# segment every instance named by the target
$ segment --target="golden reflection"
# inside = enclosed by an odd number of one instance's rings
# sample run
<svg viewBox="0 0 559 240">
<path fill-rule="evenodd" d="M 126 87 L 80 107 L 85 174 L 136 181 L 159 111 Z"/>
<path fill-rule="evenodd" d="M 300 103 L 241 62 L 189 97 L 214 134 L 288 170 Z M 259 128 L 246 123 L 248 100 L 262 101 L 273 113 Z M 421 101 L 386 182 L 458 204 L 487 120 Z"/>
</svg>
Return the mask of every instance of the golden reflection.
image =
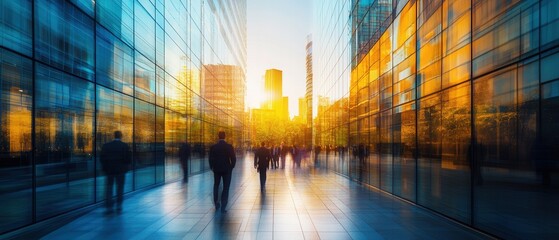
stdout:
<svg viewBox="0 0 559 240">
<path fill-rule="evenodd" d="M 9 144 L 9 152 L 31 151 L 31 109 L 29 109 L 27 105 L 24 105 L 24 97 L 26 100 L 29 96 L 26 92 L 18 87 L 12 87 L 8 95 L 8 102 L 12 103 L 8 107 L 6 123 L 3 119 L 2 124 L 8 126 L 2 126 L 2 135 L 6 130 L 6 134 L 2 138 L 9 136 L 7 140 Z"/>
</svg>

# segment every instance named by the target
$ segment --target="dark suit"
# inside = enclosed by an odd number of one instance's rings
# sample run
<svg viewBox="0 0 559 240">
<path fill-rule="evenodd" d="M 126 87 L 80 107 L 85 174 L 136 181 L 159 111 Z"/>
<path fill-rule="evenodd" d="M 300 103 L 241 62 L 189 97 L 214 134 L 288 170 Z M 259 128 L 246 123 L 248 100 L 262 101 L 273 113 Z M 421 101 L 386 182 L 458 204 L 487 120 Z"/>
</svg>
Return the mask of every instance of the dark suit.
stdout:
<svg viewBox="0 0 559 240">
<path fill-rule="evenodd" d="M 234 149 L 231 144 L 226 143 L 224 140 L 220 140 L 217 144 L 213 145 L 210 149 L 209 156 L 209 164 L 214 173 L 214 202 L 217 208 L 222 207 L 222 211 L 224 211 L 228 201 L 229 188 L 230 186 L 232 169 L 235 167 L 236 161 L 236 157 Z M 221 199 L 221 205 L 218 199 L 218 192 L 221 179 L 223 179 L 223 189 Z"/>
<path fill-rule="evenodd" d="M 179 156 L 181 164 L 183 171 L 183 179 L 186 183 L 188 180 L 188 163 L 190 159 L 191 153 L 191 148 L 189 144 L 188 143 L 184 143 L 180 146 L 179 151 Z"/>
<path fill-rule="evenodd" d="M 116 139 L 110 142 L 106 143 L 102 146 L 100 160 L 102 169 L 106 175 L 106 183 L 105 190 L 106 206 L 108 209 L 112 209 L 113 203 L 112 197 L 113 193 L 113 185 L 116 181 L 117 191 L 117 207 L 119 211 L 122 206 L 125 174 L 128 170 L 131 162 L 129 146 L 121 141 Z"/>
<path fill-rule="evenodd" d="M 281 146 L 280 155 L 281 153 L 281 168 L 283 169 L 285 168 L 286 160 L 286 156 L 289 151 L 289 148 L 286 146 Z"/>
<path fill-rule="evenodd" d="M 254 158 L 254 165 L 256 169 L 257 167 L 259 174 L 260 172 L 260 182 L 261 190 L 264 190 L 266 179 L 266 173 L 268 166 L 269 162 L 272 157 L 269 150 L 268 149 L 264 147 L 260 147 L 260 148 L 256 150 Z"/>
<path fill-rule="evenodd" d="M 271 157 L 272 167 L 270 168 L 275 168 L 275 169 L 279 168 L 279 161 L 281 149 L 279 146 L 274 146 L 276 147 L 273 147 L 271 151 L 272 151 L 272 159 Z"/>
</svg>

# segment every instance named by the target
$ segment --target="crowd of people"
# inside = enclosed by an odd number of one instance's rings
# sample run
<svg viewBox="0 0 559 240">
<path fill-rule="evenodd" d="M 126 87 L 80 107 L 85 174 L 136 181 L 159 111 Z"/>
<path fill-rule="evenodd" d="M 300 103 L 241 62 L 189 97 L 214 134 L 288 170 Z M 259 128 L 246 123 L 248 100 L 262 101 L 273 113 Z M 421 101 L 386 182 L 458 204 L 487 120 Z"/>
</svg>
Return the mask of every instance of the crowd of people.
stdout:
<svg viewBox="0 0 559 240">
<path fill-rule="evenodd" d="M 131 151 L 129 145 L 121 141 L 122 137 L 122 132 L 114 131 L 114 140 L 103 145 L 101 156 L 101 166 L 107 177 L 105 192 L 107 214 L 112 214 L 114 205 L 118 214 L 122 211 L 124 181 L 126 172 L 131 169 Z M 233 146 L 225 141 L 225 132 L 221 131 L 218 134 L 219 141 L 210 147 L 208 157 L 210 169 L 214 172 L 213 198 L 216 210 L 221 210 L 221 212 L 226 212 L 230 185 L 232 176 L 232 171 L 236 164 L 236 152 Z M 292 159 L 292 168 L 300 168 L 303 160 L 310 158 L 310 154 L 313 149 L 308 148 L 304 145 L 288 145 L 282 142 L 281 144 L 269 144 L 262 142 L 259 147 L 249 148 L 254 154 L 254 167 L 260 175 L 260 181 L 261 191 L 265 192 L 266 172 L 270 169 L 285 169 L 288 156 Z M 191 154 L 195 148 L 191 148 L 190 144 L 186 143 L 180 145 L 178 153 L 183 172 L 183 179 L 184 183 L 188 183 L 188 167 Z M 337 148 L 330 146 L 317 146 L 314 150 L 315 156 L 319 155 L 324 148 L 326 155 L 326 158 L 331 151 L 341 155 L 347 150 L 341 146 Z M 366 150 L 360 145 L 357 151 L 360 157 L 364 155 Z M 223 181 L 223 186 L 221 194 L 219 194 L 219 188 Z M 116 185 L 116 194 L 113 193 L 113 186 Z M 116 204 L 112 199 L 116 196 Z M 319 160 L 315 157 L 315 164 Z"/>
</svg>

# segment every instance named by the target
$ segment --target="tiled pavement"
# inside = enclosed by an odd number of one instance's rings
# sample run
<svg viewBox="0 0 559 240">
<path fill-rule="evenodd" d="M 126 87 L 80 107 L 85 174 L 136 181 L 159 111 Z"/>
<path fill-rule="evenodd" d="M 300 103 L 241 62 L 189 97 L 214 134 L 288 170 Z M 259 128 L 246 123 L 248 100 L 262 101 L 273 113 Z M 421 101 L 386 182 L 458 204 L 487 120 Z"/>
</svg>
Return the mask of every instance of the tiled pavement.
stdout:
<svg viewBox="0 0 559 240">
<path fill-rule="evenodd" d="M 362 186 L 334 173 L 310 167 L 306 163 L 299 169 L 288 166 L 284 169 L 269 170 L 265 193 L 260 192 L 258 173 L 252 168 L 252 155 L 247 155 L 245 159 L 239 161 L 234 171 L 227 213 L 216 212 L 212 202 L 213 176 L 211 172 L 191 177 L 189 183 L 176 182 L 133 195 L 125 199 L 123 214 L 104 215 L 104 208 L 94 210 L 44 237 L 44 239 L 220 239 L 336 239 L 484 239 L 488 236 L 481 235 L 422 209 L 387 195 Z"/>
</svg>

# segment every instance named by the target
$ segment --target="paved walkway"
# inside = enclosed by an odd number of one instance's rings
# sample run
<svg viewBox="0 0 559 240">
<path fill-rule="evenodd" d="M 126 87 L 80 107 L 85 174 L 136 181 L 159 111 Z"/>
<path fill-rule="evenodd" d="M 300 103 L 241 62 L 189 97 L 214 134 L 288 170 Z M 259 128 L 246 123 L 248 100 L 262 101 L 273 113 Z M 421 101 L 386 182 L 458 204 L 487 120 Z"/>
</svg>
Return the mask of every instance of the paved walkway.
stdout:
<svg viewBox="0 0 559 240">
<path fill-rule="evenodd" d="M 44 237 L 44 239 L 232 239 L 333 239 L 337 240 L 348 239 L 483 239 L 487 237 L 462 227 L 432 213 L 379 192 L 364 187 L 334 173 L 309 167 L 304 163 L 300 169 L 295 169 L 289 166 L 285 169 L 269 170 L 266 191 L 261 195 L 258 175 L 252 167 L 252 155 L 248 155 L 245 159 L 239 161 L 234 171 L 230 194 L 230 201 L 227 213 L 216 212 L 212 202 L 213 176 L 211 172 L 193 176 L 187 184 L 176 182 L 133 195 L 125 199 L 123 214 L 104 215 L 104 208 L 96 209 Z"/>
</svg>

